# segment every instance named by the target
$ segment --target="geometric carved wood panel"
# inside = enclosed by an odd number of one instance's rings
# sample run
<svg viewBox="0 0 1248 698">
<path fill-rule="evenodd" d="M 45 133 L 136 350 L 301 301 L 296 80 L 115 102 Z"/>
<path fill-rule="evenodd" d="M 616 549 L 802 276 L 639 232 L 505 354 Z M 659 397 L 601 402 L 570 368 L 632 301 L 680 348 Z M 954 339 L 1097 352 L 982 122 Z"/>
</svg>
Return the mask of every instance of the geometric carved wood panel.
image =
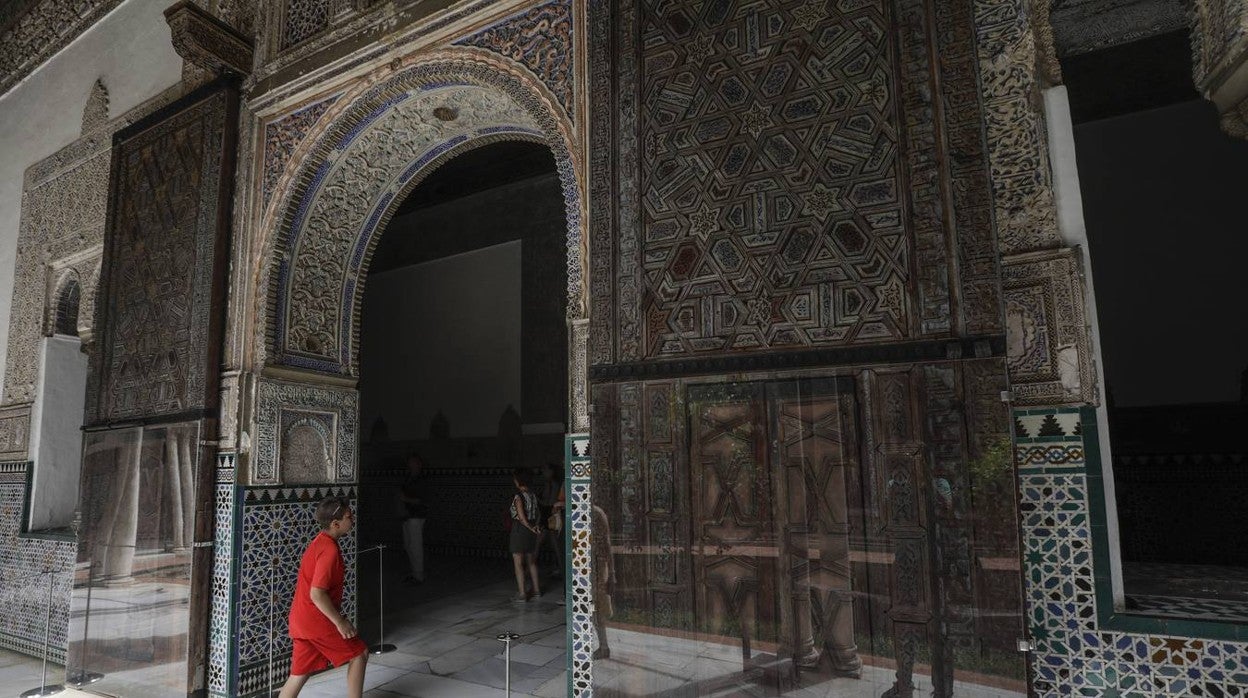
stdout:
<svg viewBox="0 0 1248 698">
<path fill-rule="evenodd" d="M 642 358 L 691 353 L 905 339 L 911 334 L 910 244 L 904 210 L 891 34 L 883 3 L 831 4 L 772 0 L 758 3 L 641 3 L 642 58 L 639 105 L 639 240 L 620 243 L 621 320 L 628 326 L 630 315 L 638 319 Z M 632 339 L 624 335 L 620 343 L 627 357 Z"/>
<path fill-rule="evenodd" d="M 230 182 L 233 116 L 237 104 L 232 88 L 217 86 L 119 134 L 114 148 L 107 227 L 98 306 L 99 350 L 94 354 L 88 401 L 88 423 L 179 414 L 216 406 L 215 384 L 220 344 Z"/>
</svg>

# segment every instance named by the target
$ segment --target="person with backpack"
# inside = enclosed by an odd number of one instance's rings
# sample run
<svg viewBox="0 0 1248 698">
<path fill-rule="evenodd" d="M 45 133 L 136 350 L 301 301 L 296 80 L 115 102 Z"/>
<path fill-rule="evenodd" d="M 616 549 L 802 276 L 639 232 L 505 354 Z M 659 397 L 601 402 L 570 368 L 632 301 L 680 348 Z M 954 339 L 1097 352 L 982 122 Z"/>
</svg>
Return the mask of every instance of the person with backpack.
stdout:
<svg viewBox="0 0 1248 698">
<path fill-rule="evenodd" d="M 531 490 L 531 473 L 527 469 L 517 468 L 513 472 L 513 480 L 516 490 L 510 504 L 509 511 L 512 522 L 509 535 L 509 550 L 512 556 L 515 576 L 517 584 L 517 594 L 511 599 L 515 602 L 522 603 L 540 596 L 540 585 L 536 557 L 543 531 L 540 525 L 540 510 L 537 496 Z M 526 591 L 526 571 L 531 579 L 532 585 L 531 594 Z"/>
</svg>

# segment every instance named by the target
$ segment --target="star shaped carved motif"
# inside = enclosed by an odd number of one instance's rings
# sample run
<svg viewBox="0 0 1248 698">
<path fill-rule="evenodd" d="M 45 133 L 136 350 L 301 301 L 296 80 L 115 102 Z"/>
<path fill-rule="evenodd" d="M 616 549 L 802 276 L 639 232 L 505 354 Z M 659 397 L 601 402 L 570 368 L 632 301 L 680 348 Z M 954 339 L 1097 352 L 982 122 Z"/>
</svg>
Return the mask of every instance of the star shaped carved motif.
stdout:
<svg viewBox="0 0 1248 698">
<path fill-rule="evenodd" d="M 690 230 L 691 234 L 705 241 L 708 235 L 719 229 L 718 219 L 719 215 L 719 209 L 713 209 L 704 203 L 699 210 L 689 214 Z"/>
<path fill-rule="evenodd" d="M 702 65 L 707 58 L 711 57 L 714 53 L 714 38 L 706 34 L 700 34 L 690 40 L 686 47 L 686 58 L 691 65 Z"/>
<path fill-rule="evenodd" d="M 822 222 L 830 215 L 844 210 L 839 200 L 840 188 L 829 188 L 821 184 L 816 184 L 811 192 L 806 195 L 804 212 L 814 216 Z"/>
</svg>

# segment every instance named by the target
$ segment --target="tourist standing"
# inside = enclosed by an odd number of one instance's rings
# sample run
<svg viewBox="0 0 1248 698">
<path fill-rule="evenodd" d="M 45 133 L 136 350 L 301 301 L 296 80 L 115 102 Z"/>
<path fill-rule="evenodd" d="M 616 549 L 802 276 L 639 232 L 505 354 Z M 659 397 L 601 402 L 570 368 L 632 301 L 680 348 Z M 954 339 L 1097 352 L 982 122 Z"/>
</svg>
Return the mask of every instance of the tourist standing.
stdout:
<svg viewBox="0 0 1248 698">
<path fill-rule="evenodd" d="M 408 476 L 400 490 L 400 496 L 406 515 L 402 525 L 404 547 L 409 560 L 410 572 L 403 581 L 410 584 L 422 584 L 425 579 L 423 545 L 423 531 L 428 514 L 428 505 L 427 494 L 423 478 L 423 461 L 418 454 L 413 454 L 407 459 Z"/>
<path fill-rule="evenodd" d="M 510 503 L 509 511 L 512 521 L 509 539 L 509 550 L 512 556 L 518 592 L 513 601 L 524 602 L 540 595 L 539 576 L 536 563 L 536 554 L 542 531 L 539 522 L 540 509 L 537 497 L 531 490 L 531 473 L 528 469 L 518 468 L 513 471 L 513 483 L 517 489 Z M 532 582 L 532 594 L 526 593 L 525 574 L 527 570 Z"/>
</svg>

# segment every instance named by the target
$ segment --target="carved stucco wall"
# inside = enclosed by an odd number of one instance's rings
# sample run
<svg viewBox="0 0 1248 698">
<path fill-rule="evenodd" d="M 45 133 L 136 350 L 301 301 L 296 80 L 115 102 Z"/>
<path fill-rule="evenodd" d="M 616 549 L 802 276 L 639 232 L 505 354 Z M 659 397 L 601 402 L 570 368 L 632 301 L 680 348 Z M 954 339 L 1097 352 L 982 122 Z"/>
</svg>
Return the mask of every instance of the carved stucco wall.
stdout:
<svg viewBox="0 0 1248 698">
<path fill-rule="evenodd" d="M 572 114 L 574 92 L 571 3 L 555 1 L 522 8 L 460 36 L 445 38 L 445 48 L 410 57 L 376 62 L 375 70 L 258 122 L 250 219 L 258 236 L 255 311 L 266 341 L 256 348 L 253 366 L 277 365 L 354 377 L 362 284 L 374 245 L 398 202 L 442 161 L 473 147 L 504 139 L 530 140 L 548 145 L 555 155 L 567 217 L 569 315 L 581 314 L 582 208 Z M 255 397 L 252 463 L 248 471 L 253 482 L 312 481 L 308 472 L 290 473 L 280 451 L 298 441 L 301 462 L 317 460 L 307 455 L 318 449 L 307 432 L 321 408 L 284 404 L 260 378 Z M 323 448 L 338 465 L 331 479 L 342 481 L 344 460 L 354 461 L 354 447 L 342 440 L 355 438 L 355 413 L 348 422 L 319 422 L 329 436 Z M 285 386 L 342 395 L 354 392 L 313 374 L 282 374 Z M 327 34 L 309 40 L 309 45 L 334 39 Z M 586 396 L 583 384 L 570 395 Z M 342 416 L 346 407 L 341 404 L 331 412 Z M 299 429 L 282 428 L 283 423 L 303 425 Z"/>
<path fill-rule="evenodd" d="M 10 90 L 0 101 L 0 151 L 6 155 L 0 163 L 0 328 L 15 335 L 1 341 L 6 369 L 4 403 L 17 404 L 31 400 L 35 343 L 43 329 L 43 295 L 63 274 L 77 273 L 85 285 L 80 319 L 90 325 L 94 269 L 89 259 L 104 219 L 104 195 L 108 174 L 108 151 L 112 131 L 154 107 L 150 100 L 169 100 L 165 92 L 180 79 L 180 61 L 170 45 L 159 0 L 128 0 Z M 0 52 L 18 48 L 5 43 Z M 55 21 L 55 13 L 39 21 Z M 84 7 L 100 3 L 80 3 Z"/>
<path fill-rule="evenodd" d="M 280 181 L 296 185 L 270 204 L 269 217 L 280 221 L 268 281 L 275 302 L 269 308 L 269 328 L 274 362 L 321 371 L 354 375 L 361 274 L 366 270 L 371 251 L 393 208 L 437 163 L 467 148 L 499 139 L 528 139 L 550 144 L 559 168 L 569 220 L 569 300 L 579 298 L 580 201 L 571 151 L 570 128 L 550 93 L 523 69 L 478 50 L 459 48 L 413 64 L 338 99 L 321 121 L 326 131 L 296 149 L 294 159 L 302 164 L 297 173 L 287 172 Z"/>
<path fill-rule="evenodd" d="M 1235 0 L 1196 0 L 1190 4 L 1193 75 L 1197 88 L 1208 98 L 1216 104 L 1222 116 L 1222 127 L 1229 134 L 1240 138 L 1248 137 L 1248 4 Z"/>
<path fill-rule="evenodd" d="M 976 0 L 976 31 L 997 239 L 1001 257 L 1010 377 L 1016 405 L 1088 404 L 1099 401 L 1090 333 L 1087 321 L 1081 255 L 1067 248 L 1060 234 L 1044 116 L 1039 72 L 1043 67 L 1035 32 L 1034 4 L 1026 0 L 1003 2 Z"/>
</svg>

